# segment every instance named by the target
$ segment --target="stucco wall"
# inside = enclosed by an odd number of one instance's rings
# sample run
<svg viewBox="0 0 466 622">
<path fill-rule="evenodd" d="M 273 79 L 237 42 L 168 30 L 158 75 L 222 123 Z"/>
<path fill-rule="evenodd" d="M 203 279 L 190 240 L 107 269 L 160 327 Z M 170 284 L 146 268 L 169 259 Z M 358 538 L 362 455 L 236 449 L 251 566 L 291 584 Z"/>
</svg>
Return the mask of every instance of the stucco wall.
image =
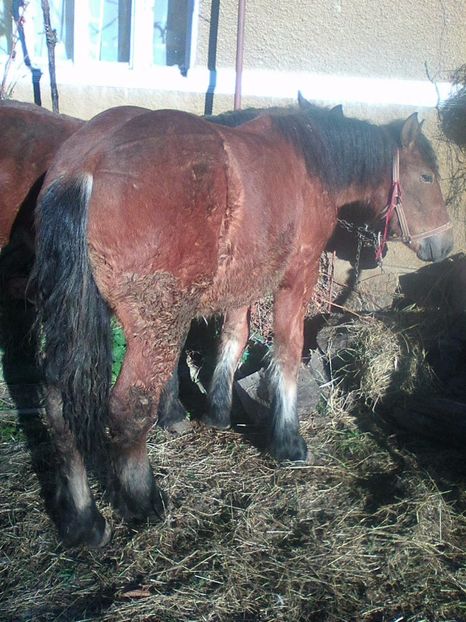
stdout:
<svg viewBox="0 0 466 622">
<path fill-rule="evenodd" d="M 266 0 L 248 0 L 245 39 L 245 66 L 300 70 L 352 75 L 425 79 L 425 62 L 432 74 L 456 67 L 464 62 L 466 55 L 464 26 L 466 22 L 466 5 L 464 0 L 425 0 L 418 2 L 407 0 L 382 1 L 378 0 L 294 0 L 286 2 L 270 2 Z M 234 63 L 234 25 L 236 21 L 236 2 L 221 2 L 219 65 L 228 65 Z"/>
</svg>

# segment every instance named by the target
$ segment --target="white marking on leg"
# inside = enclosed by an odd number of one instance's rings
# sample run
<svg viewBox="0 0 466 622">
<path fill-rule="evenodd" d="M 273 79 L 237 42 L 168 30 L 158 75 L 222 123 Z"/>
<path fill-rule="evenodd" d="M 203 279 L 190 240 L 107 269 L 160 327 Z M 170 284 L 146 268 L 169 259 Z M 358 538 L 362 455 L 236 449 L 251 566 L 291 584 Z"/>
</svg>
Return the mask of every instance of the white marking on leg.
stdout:
<svg viewBox="0 0 466 622">
<path fill-rule="evenodd" d="M 216 387 L 219 382 L 221 383 L 225 381 L 225 379 L 231 380 L 236 369 L 241 352 L 241 345 L 238 339 L 232 338 L 222 344 L 222 346 L 219 360 L 215 368 L 214 375 L 213 373 L 212 387 Z"/>
<path fill-rule="evenodd" d="M 292 424 L 296 425 L 297 421 L 296 411 L 297 391 L 297 387 L 296 380 L 284 377 L 280 363 L 273 359 L 269 366 L 270 388 L 270 395 L 276 398 L 275 426 L 280 429 L 285 428 Z"/>
<path fill-rule="evenodd" d="M 82 182 L 82 186 L 84 197 L 83 197 L 86 204 L 87 204 L 91 196 L 93 185 L 93 175 L 90 173 L 87 173 L 83 174 Z"/>
<path fill-rule="evenodd" d="M 119 476 L 124 488 L 136 498 L 139 496 L 145 496 L 149 495 L 152 487 L 152 482 L 150 466 L 147 457 L 135 456 L 128 456 L 126 460 L 122 463 Z"/>
<path fill-rule="evenodd" d="M 80 512 L 88 508 L 92 502 L 90 490 L 87 480 L 86 472 L 83 465 L 74 465 L 67 479 L 68 483 L 69 491 L 72 497 L 77 510 Z"/>
</svg>

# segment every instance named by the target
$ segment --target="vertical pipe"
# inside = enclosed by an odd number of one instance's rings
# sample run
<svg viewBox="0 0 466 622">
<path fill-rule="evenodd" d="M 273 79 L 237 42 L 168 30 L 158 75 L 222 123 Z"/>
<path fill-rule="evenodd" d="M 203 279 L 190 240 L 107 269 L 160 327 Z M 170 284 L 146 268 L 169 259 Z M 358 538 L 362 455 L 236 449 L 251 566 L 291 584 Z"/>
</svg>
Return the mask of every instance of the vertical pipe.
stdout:
<svg viewBox="0 0 466 622">
<path fill-rule="evenodd" d="M 207 63 L 209 72 L 209 83 L 205 98 L 204 115 L 211 115 L 213 111 L 213 106 L 217 75 L 216 62 L 219 19 L 220 4 L 220 0 L 212 0 L 211 5 L 211 12 L 208 49 L 208 59 Z"/>
<path fill-rule="evenodd" d="M 244 41 L 245 16 L 246 0 L 239 0 L 238 9 L 237 41 L 236 58 L 236 78 L 235 85 L 234 106 L 234 110 L 238 110 L 241 109 L 241 95 L 242 79 L 243 63 Z"/>
<path fill-rule="evenodd" d="M 21 0 L 13 0 L 12 7 L 12 14 L 17 26 L 18 37 L 20 41 L 22 49 L 25 64 L 31 71 L 33 86 L 34 103 L 40 106 L 42 106 L 40 90 L 40 80 L 42 73 L 40 69 L 32 66 L 27 48 L 23 23 L 23 18 L 24 12 L 27 8 Z M 20 14 L 20 9 L 22 10 Z"/>
</svg>

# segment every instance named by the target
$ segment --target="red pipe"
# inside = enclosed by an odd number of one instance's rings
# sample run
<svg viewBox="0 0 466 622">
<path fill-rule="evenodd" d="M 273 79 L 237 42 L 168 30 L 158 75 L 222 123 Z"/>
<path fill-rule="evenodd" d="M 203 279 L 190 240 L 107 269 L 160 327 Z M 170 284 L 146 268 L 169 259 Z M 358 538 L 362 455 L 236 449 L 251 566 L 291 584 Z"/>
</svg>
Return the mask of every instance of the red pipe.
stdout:
<svg viewBox="0 0 466 622">
<path fill-rule="evenodd" d="M 236 75 L 234 101 L 234 110 L 238 110 L 241 109 L 241 93 L 242 81 L 243 63 L 244 41 L 245 17 L 246 0 L 239 0 L 238 9 L 237 39 L 236 60 Z"/>
</svg>

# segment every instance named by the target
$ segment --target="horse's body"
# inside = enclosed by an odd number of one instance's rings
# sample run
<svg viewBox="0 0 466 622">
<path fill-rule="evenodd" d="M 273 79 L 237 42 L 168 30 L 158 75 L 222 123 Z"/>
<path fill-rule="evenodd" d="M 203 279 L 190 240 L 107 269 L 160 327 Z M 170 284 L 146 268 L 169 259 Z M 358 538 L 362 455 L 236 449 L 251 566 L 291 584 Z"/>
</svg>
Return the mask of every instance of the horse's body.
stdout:
<svg viewBox="0 0 466 622">
<path fill-rule="evenodd" d="M 0 134 L 1 138 L 0 161 L 0 251 L 10 242 L 9 250 L 2 253 L 2 272 L 6 281 L 11 281 L 10 288 L 18 277 L 22 281 L 27 275 L 33 256 L 34 239 L 33 224 L 33 213 L 36 201 L 44 176 L 49 164 L 60 146 L 69 136 L 82 126 L 84 122 L 75 118 L 50 112 L 36 105 L 4 99 L 0 104 Z"/>
<path fill-rule="evenodd" d="M 79 119 L 61 114 L 56 114 L 36 105 L 12 100 L 0 100 L 0 136 L 2 137 L 0 159 L 0 251 L 5 248 L 0 256 L 2 280 L 10 294 L 23 295 L 23 288 L 27 280 L 34 253 L 34 209 L 46 170 L 60 147 L 71 135 L 86 122 Z M 240 125 L 264 113 L 268 109 L 256 109 L 252 108 L 208 117 L 208 121 L 234 126 Z M 131 118 L 149 110 L 145 108 L 133 106 L 121 106 L 112 116 L 112 126 L 119 122 L 125 122 Z M 306 108 L 312 105 L 299 94 L 298 101 L 300 107 Z M 105 133 L 105 125 L 96 130 Z M 92 142 L 98 140 L 97 135 L 92 134 Z M 341 115 L 341 108 L 336 106 L 335 111 Z M 293 111 L 291 107 L 281 112 Z"/>
<path fill-rule="evenodd" d="M 60 147 L 71 135 L 86 122 L 79 119 L 61 114 L 56 114 L 36 105 L 12 100 L 0 100 L 0 132 L 1 140 L 0 163 L 0 252 L 8 245 L 0 257 L 2 276 L 10 293 L 21 294 L 34 256 L 34 209 L 46 170 Z M 212 122 L 239 125 L 261 114 L 262 109 L 253 109 L 236 113 L 209 117 Z M 112 119 L 112 124 L 116 123 L 118 118 L 123 122 L 149 109 L 133 106 L 119 107 Z M 300 98 L 300 105 L 307 105 L 304 99 Z M 101 126 L 100 131 L 104 132 L 105 128 Z M 95 134 L 92 139 L 97 140 Z"/>
<path fill-rule="evenodd" d="M 380 128 L 322 110 L 275 116 L 264 115 L 237 129 L 213 125 L 190 114 L 173 111 L 145 112 L 124 123 L 112 121 L 117 109 L 99 115 L 69 140 L 48 171 L 39 202 L 37 218 L 38 241 L 35 274 L 45 338 L 45 369 L 48 388 L 47 410 L 62 460 L 61 480 L 57 499 L 62 511 L 60 530 L 67 541 L 103 544 L 110 535 L 89 491 L 78 440 L 97 424 L 108 425 L 117 505 L 127 517 L 143 519 L 164 509 L 147 457 L 146 434 L 157 418 L 157 407 L 163 387 L 175 367 L 192 317 L 225 313 L 220 355 L 210 390 L 210 411 L 205 422 L 218 427 L 228 427 L 233 373 L 248 337 L 247 306 L 266 294 L 274 292 L 274 348 L 270 367 L 271 421 L 265 433 L 267 450 L 278 459 L 305 460 L 307 452 L 296 414 L 296 377 L 302 350 L 304 312 L 318 277 L 319 257 L 335 227 L 341 205 L 363 201 L 372 219 L 381 217 L 392 189 L 392 161 L 399 152 L 401 184 L 406 198 L 405 210 L 413 236 L 411 245 L 421 258 L 432 260 L 446 256 L 452 244 L 447 215 L 437 181 L 435 159 L 414 115 L 406 122 Z M 118 316 L 127 337 L 127 351 L 122 370 L 107 405 L 110 371 L 109 310 Z"/>
<path fill-rule="evenodd" d="M 0 132 L 1 140 L 0 163 L 0 249 L 8 243 L 13 226 L 21 207 L 29 200 L 35 200 L 40 189 L 40 184 L 49 164 L 60 146 L 69 136 L 82 126 L 84 122 L 72 117 L 56 114 L 35 105 L 3 99 L 0 103 Z"/>
</svg>

